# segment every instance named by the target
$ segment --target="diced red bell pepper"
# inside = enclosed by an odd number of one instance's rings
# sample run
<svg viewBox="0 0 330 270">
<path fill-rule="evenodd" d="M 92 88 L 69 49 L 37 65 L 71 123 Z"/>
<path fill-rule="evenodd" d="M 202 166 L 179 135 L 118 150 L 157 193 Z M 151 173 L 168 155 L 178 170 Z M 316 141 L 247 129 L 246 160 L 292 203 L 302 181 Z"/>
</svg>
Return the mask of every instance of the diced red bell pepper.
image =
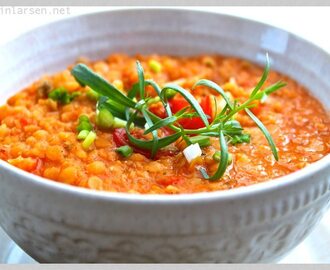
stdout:
<svg viewBox="0 0 330 270">
<path fill-rule="evenodd" d="M 186 129 L 196 129 L 205 127 L 204 123 L 200 117 L 193 117 L 191 118 L 186 118 L 179 120 L 179 123 Z M 208 121 L 211 122 L 213 117 L 213 112 L 211 102 L 211 98 L 210 96 L 206 96 L 201 99 L 200 104 L 200 105 L 204 112 L 208 117 Z M 173 113 L 175 113 L 188 106 L 190 106 L 188 102 L 183 98 L 181 97 L 177 97 L 179 98 L 174 98 L 169 101 L 170 106 Z"/>
</svg>

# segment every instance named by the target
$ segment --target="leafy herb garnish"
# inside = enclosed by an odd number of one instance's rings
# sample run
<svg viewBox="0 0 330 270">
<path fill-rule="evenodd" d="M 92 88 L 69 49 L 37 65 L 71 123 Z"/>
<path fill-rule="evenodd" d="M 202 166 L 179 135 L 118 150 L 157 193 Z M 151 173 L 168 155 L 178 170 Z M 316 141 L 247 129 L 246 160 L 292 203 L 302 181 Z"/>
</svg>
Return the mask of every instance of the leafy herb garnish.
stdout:
<svg viewBox="0 0 330 270">
<path fill-rule="evenodd" d="M 145 80 L 143 68 L 141 64 L 137 61 L 137 65 L 138 81 L 129 92 L 125 96 L 121 91 L 83 64 L 76 65 L 72 70 L 72 74 L 79 83 L 84 86 L 88 86 L 100 95 L 98 105 L 112 113 L 116 117 L 122 121 L 126 121 L 126 135 L 131 145 L 138 148 L 151 151 L 151 157 L 154 158 L 159 150 L 171 144 L 179 139 L 184 140 L 187 145 L 199 143 L 200 147 L 206 147 L 210 145 L 210 137 L 218 137 L 221 151 L 215 156 L 219 163 L 218 169 L 210 177 L 205 168 L 201 167 L 199 169 L 203 177 L 211 181 L 215 181 L 221 178 L 225 173 L 230 155 L 228 151 L 228 144 L 250 143 L 250 134 L 244 133 L 241 124 L 233 118 L 237 113 L 244 111 L 254 121 L 266 138 L 270 146 L 272 152 L 275 159 L 278 160 L 278 153 L 274 142 L 269 132 L 259 119 L 249 109 L 256 106 L 256 101 L 261 101 L 275 91 L 287 85 L 282 82 L 278 82 L 263 89 L 262 88 L 269 74 L 270 66 L 268 55 L 266 55 L 266 66 L 260 80 L 246 101 L 240 104 L 239 102 L 230 100 L 225 91 L 218 85 L 211 81 L 203 79 L 198 81 L 193 88 L 203 86 L 212 89 L 222 96 L 226 104 L 219 113 L 216 111 L 212 118 L 204 112 L 202 107 L 192 94 L 180 86 L 175 84 L 168 84 L 161 88 L 157 83 L 152 80 Z M 180 95 L 188 104 L 188 106 L 175 113 L 172 112 L 169 100 L 175 95 Z M 183 119 L 188 119 L 193 117 L 200 119 L 205 127 L 190 129 L 185 128 L 179 123 Z M 149 110 L 149 105 L 158 102 L 163 106 L 166 113 L 166 117 L 160 118 Z M 131 133 L 130 128 L 132 124 L 144 128 L 144 135 L 150 134 L 151 138 L 147 139 L 143 138 L 137 138 Z M 155 91 L 157 97 L 149 97 L 145 90 L 146 86 L 151 86 Z M 172 130 L 171 134 L 163 137 L 159 137 L 158 131 L 164 128 Z"/>
</svg>

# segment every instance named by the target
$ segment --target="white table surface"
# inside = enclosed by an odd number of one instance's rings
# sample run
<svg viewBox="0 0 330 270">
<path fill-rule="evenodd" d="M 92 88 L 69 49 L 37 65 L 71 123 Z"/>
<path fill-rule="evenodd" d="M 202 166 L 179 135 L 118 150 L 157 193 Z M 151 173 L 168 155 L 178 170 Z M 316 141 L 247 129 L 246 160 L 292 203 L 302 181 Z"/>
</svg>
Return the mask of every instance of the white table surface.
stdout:
<svg viewBox="0 0 330 270">
<path fill-rule="evenodd" d="M 190 9 L 203 10 L 210 11 L 239 16 L 259 21 L 283 28 L 304 38 L 311 41 L 330 53 L 330 39 L 329 35 L 330 17 L 330 6 L 328 7 L 190 7 Z M 66 15 L 62 15 L 52 14 L 52 7 L 47 8 L 48 15 L 33 15 L 27 14 L 23 15 L 17 14 L 5 14 L 0 6 L 0 45 L 18 36 L 23 33 L 43 24 L 73 16 L 77 16 L 81 14 L 119 8 L 109 7 L 70 7 Z M 280 263 L 330 263 L 330 212 L 328 212 L 324 218 L 308 238 L 307 238 L 287 256 Z M 16 247 L 0 228 L 0 262 L 15 263 L 22 262 L 22 263 L 34 262 L 26 256 L 19 248 Z M 9 253 L 11 248 L 14 252 Z"/>
</svg>

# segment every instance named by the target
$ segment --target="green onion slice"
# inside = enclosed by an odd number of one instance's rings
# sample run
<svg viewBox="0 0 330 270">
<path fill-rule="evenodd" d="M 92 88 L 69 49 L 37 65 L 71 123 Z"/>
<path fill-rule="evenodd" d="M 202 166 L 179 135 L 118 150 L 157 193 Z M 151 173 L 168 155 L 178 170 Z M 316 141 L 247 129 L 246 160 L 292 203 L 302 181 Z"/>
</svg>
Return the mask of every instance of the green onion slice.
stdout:
<svg viewBox="0 0 330 270">
<path fill-rule="evenodd" d="M 123 145 L 125 146 L 122 146 L 118 148 L 116 148 L 115 152 L 116 150 L 116 152 L 121 154 L 122 156 L 126 158 L 131 156 L 133 152 L 133 150 L 130 146 L 126 145 Z"/>
<path fill-rule="evenodd" d="M 96 133 L 92 131 L 90 131 L 87 136 L 84 140 L 82 144 L 83 148 L 86 150 L 88 150 L 91 145 L 92 145 L 96 138 Z"/>
</svg>

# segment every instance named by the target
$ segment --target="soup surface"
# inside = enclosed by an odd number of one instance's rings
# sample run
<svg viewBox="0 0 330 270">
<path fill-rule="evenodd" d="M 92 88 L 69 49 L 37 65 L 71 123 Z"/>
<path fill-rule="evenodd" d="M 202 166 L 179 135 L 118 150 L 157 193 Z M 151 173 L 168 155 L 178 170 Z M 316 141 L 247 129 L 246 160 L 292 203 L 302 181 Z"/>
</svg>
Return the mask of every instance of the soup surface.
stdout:
<svg viewBox="0 0 330 270">
<path fill-rule="evenodd" d="M 124 136 L 124 130 L 119 128 L 106 130 L 95 127 L 96 138 L 86 151 L 77 137 L 78 118 L 83 114 L 87 115 L 94 127 L 96 101 L 86 95 L 88 88 L 80 86 L 71 74 L 70 68 L 52 76 L 46 75 L 8 100 L 6 105 L 0 107 L 0 158 L 21 169 L 52 180 L 86 188 L 116 192 L 152 194 L 170 194 L 203 192 L 230 189 L 270 180 L 290 173 L 305 167 L 321 158 L 330 152 L 330 123 L 329 116 L 320 103 L 315 99 L 298 83 L 284 75 L 271 71 L 265 85 L 269 85 L 279 80 L 285 81 L 287 85 L 269 96 L 258 107 L 251 109 L 266 126 L 275 141 L 280 159 L 275 161 L 266 139 L 251 119 L 243 112 L 239 113 L 236 118 L 251 137 L 250 143 L 228 145 L 232 160 L 223 177 L 217 181 L 209 181 L 203 178 L 196 165 L 203 166 L 210 172 L 217 170 L 218 164 L 211 156 L 220 148 L 218 138 L 211 138 L 211 145 L 204 148 L 202 156 L 196 161 L 189 163 L 183 154 L 181 141 L 174 142 L 166 151 L 160 151 L 156 158 L 152 159 L 142 152 L 136 151 L 129 157 L 124 157 L 114 150 L 118 147 L 118 139 Z M 262 75 L 263 68 L 244 60 L 224 56 L 204 55 L 193 57 L 174 57 L 162 55 L 130 56 L 119 54 L 112 54 L 103 61 L 91 62 L 84 58 L 78 59 L 124 92 L 131 88 L 138 79 L 135 64 L 136 59 L 140 61 L 144 69 L 146 78 L 151 78 L 160 85 L 170 82 L 175 82 L 192 93 L 201 102 L 207 98 L 218 99 L 217 107 L 222 100 L 217 93 L 209 88 L 201 87 L 191 90 L 194 83 L 200 79 L 208 79 L 220 84 L 232 99 L 245 100 Z M 79 91 L 81 94 L 67 104 L 62 104 L 48 97 L 49 92 L 59 87 L 65 88 L 70 93 Z M 151 105 L 151 110 L 159 115 L 164 113 L 157 104 Z M 152 96 L 153 92 L 147 87 L 146 91 Z"/>
</svg>

